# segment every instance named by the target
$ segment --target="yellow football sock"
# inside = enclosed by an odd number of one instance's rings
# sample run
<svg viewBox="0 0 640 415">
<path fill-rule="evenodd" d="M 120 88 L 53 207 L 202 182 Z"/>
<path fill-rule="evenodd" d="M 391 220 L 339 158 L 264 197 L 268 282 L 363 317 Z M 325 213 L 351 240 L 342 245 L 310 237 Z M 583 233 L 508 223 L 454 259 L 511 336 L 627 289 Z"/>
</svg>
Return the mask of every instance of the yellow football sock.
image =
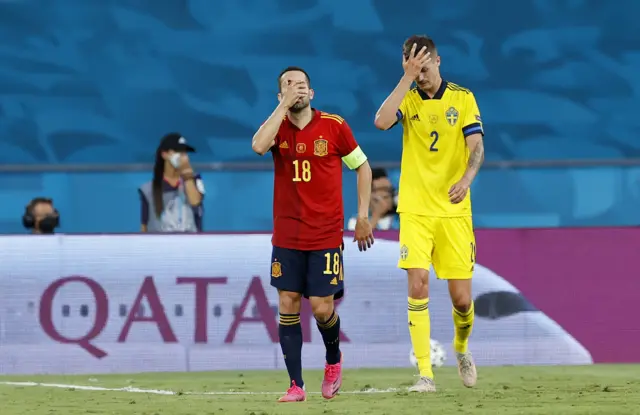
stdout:
<svg viewBox="0 0 640 415">
<path fill-rule="evenodd" d="M 428 305 L 429 299 L 418 299 L 408 298 L 408 313 L 409 329 L 413 348 L 418 364 L 420 376 L 433 379 L 433 373 L 430 353 L 431 349 L 430 342 L 430 319 Z"/>
<path fill-rule="evenodd" d="M 458 353 L 466 353 L 468 350 L 468 340 L 472 332 L 474 320 L 474 304 L 472 301 L 470 308 L 465 312 L 461 312 L 454 307 L 452 311 L 455 331 L 454 344 L 454 350 Z"/>
</svg>

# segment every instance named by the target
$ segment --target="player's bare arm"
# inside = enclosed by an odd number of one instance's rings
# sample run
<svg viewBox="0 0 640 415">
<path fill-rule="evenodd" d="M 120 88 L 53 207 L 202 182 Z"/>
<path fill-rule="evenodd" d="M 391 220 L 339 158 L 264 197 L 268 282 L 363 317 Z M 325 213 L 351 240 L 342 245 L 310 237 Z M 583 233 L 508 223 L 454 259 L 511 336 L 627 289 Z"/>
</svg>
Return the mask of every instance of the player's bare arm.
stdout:
<svg viewBox="0 0 640 415">
<path fill-rule="evenodd" d="M 376 114 L 374 122 L 377 129 L 386 130 L 392 127 L 398 120 L 398 111 L 404 97 L 410 89 L 413 82 L 419 75 L 423 68 L 431 59 L 426 47 L 422 47 L 416 54 L 417 45 L 413 44 L 412 48 L 408 56 L 403 55 L 403 64 L 404 74 L 396 87 L 383 103 Z"/>
<path fill-rule="evenodd" d="M 374 239 L 371 225 L 368 218 L 371 195 L 372 181 L 372 171 L 369 162 L 365 161 L 357 170 L 358 214 L 355 229 L 354 240 L 358 245 L 359 251 L 365 251 L 373 245 Z"/>
<path fill-rule="evenodd" d="M 364 251 L 372 246 L 374 240 L 371 225 L 369 222 L 369 209 L 371 197 L 372 179 L 372 172 L 367 157 L 355 140 L 352 132 L 346 123 L 341 123 L 342 129 L 343 146 L 341 151 L 342 155 L 342 160 L 348 168 L 357 172 L 358 212 L 355 229 L 354 240 L 357 244 L 360 251 Z"/>
<path fill-rule="evenodd" d="M 466 136 L 466 143 L 470 151 L 470 154 L 466 170 L 460 181 L 453 185 L 449 191 L 449 196 L 451 203 L 455 204 L 459 203 L 464 199 L 484 160 L 484 153 L 483 136 L 479 133 Z"/>
<path fill-rule="evenodd" d="M 267 120 L 258 130 L 254 135 L 252 141 L 252 149 L 261 156 L 267 153 L 275 143 L 275 138 L 279 130 L 281 124 L 289 109 L 302 97 L 307 96 L 306 86 L 304 82 L 297 82 L 292 84 L 284 86 L 280 97 L 280 101 L 278 105 Z"/>
</svg>

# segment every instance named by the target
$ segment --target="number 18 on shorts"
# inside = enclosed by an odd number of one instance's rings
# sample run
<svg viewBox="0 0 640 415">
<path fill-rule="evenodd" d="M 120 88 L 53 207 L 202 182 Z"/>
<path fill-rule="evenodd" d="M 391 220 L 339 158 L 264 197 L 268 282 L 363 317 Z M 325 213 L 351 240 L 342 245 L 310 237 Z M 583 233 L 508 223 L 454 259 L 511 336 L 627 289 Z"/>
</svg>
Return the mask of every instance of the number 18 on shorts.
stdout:
<svg viewBox="0 0 640 415">
<path fill-rule="evenodd" d="M 271 285 L 280 290 L 303 294 L 306 298 L 311 297 L 325 297 L 332 296 L 336 299 L 342 297 L 344 288 L 344 274 L 342 248 L 340 247 L 321 250 L 307 251 L 283 248 L 274 246 L 271 261 Z"/>
</svg>

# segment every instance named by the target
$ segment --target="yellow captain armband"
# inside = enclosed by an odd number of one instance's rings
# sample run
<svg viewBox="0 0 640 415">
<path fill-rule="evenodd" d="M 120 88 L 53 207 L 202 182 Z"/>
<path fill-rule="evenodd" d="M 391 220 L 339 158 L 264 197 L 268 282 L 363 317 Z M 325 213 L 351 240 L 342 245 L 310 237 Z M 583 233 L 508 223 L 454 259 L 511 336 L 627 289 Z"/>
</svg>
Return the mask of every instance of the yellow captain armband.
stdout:
<svg viewBox="0 0 640 415">
<path fill-rule="evenodd" d="M 342 157 L 342 160 L 347 167 L 352 170 L 357 169 L 367 161 L 367 157 L 358 145 L 351 153 L 346 156 Z"/>
</svg>

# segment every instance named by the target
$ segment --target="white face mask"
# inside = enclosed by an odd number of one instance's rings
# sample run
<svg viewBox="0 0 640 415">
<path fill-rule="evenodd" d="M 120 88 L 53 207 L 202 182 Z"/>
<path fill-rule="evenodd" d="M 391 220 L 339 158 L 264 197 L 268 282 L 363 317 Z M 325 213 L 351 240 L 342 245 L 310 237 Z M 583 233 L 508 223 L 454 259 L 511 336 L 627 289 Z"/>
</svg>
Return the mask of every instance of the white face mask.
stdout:
<svg viewBox="0 0 640 415">
<path fill-rule="evenodd" d="M 179 168 L 181 163 L 181 154 L 179 153 L 174 153 L 170 156 L 169 160 L 173 167 L 175 168 Z"/>
</svg>

